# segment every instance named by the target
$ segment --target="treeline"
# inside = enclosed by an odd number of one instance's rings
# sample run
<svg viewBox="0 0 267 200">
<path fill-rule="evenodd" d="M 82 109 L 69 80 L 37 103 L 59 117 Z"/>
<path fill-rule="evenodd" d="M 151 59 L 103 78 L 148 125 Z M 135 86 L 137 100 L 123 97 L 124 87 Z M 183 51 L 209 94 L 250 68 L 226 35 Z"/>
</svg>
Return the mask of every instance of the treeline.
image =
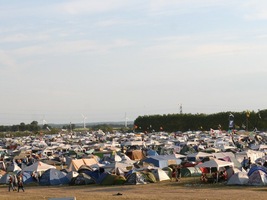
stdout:
<svg viewBox="0 0 267 200">
<path fill-rule="evenodd" d="M 54 124 L 50 125 L 46 124 L 42 125 L 39 125 L 37 121 L 34 121 L 29 124 L 25 124 L 24 121 L 17 125 L 13 125 L 9 126 L 0 125 L 0 132 L 11 133 L 16 133 L 15 135 L 23 136 L 25 135 L 29 135 L 29 133 L 38 133 L 43 132 L 51 134 L 57 133 L 63 129 L 69 131 L 84 131 L 83 126 L 79 125 L 71 124 L 66 124 L 58 125 Z M 100 129 L 105 132 L 122 131 L 122 132 L 131 131 L 132 129 L 132 124 L 127 127 L 126 127 L 122 124 L 106 124 L 102 123 L 104 124 L 99 124 L 88 126 L 86 126 L 86 130 L 89 131 L 96 131 Z"/>
<path fill-rule="evenodd" d="M 33 132 L 40 131 L 42 127 L 39 126 L 37 121 L 34 121 L 29 124 L 26 124 L 23 122 L 18 125 L 7 126 L 1 125 L 0 128 L 0 132 L 14 132 L 21 131 L 21 132 L 25 131 L 29 131 Z"/>
<path fill-rule="evenodd" d="M 267 130 L 267 110 L 262 110 L 257 112 L 253 111 L 233 112 L 222 112 L 214 114 L 175 114 L 161 115 L 139 116 L 134 122 L 134 128 L 136 132 L 140 132 L 165 131 L 170 132 L 194 130 L 205 130 L 216 129 L 229 130 L 229 119 L 231 114 L 233 116 L 234 124 L 234 128 L 239 130 L 241 129 L 249 131 L 258 130 L 264 131 Z"/>
</svg>

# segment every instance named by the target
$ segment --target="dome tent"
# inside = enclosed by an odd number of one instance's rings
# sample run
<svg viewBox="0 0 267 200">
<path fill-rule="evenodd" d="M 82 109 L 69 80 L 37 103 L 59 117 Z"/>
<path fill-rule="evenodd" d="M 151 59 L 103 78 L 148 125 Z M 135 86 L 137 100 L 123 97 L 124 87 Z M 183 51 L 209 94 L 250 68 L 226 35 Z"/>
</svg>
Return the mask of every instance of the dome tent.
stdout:
<svg viewBox="0 0 267 200">
<path fill-rule="evenodd" d="M 66 174 L 56 169 L 49 169 L 45 171 L 40 178 L 39 183 L 41 185 L 60 185 L 67 184 L 69 183 L 69 179 L 67 178 Z"/>
</svg>

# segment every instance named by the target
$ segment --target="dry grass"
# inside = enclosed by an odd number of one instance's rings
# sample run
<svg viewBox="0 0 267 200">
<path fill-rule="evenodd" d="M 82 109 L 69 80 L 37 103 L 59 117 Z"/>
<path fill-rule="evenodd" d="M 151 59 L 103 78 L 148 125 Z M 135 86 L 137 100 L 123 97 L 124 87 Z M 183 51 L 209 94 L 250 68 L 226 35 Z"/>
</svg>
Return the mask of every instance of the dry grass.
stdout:
<svg viewBox="0 0 267 200">
<path fill-rule="evenodd" d="M 88 186 L 61 186 L 57 187 L 31 186 L 25 186 L 25 192 L 7 192 L 7 186 L 0 187 L 0 200 L 15 200 L 29 199 L 38 200 L 42 199 L 46 200 L 50 198 L 71 197 L 76 197 L 77 200 L 82 200 L 86 199 L 95 200 L 118 199 L 123 200 L 153 200 L 157 199 L 164 200 L 174 199 L 201 200 L 210 199 L 223 200 L 236 199 L 240 200 L 242 199 L 246 200 L 257 199 L 257 200 L 266 199 L 265 195 L 267 190 L 267 187 L 250 187 L 230 186 L 226 186 L 222 184 L 198 184 L 198 178 L 194 179 L 183 179 L 181 183 L 167 181 L 154 184 L 140 185 L 107 186 L 90 185 Z M 115 195 L 120 192 L 123 195 Z"/>
</svg>

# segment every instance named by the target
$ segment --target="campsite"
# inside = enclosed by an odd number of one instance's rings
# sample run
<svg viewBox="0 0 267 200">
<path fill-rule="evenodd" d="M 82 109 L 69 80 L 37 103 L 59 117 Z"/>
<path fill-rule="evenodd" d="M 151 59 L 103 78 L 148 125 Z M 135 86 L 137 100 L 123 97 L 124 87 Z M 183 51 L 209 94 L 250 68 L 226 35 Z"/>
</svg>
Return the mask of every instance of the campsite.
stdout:
<svg viewBox="0 0 267 200">
<path fill-rule="evenodd" d="M 63 132 L 53 135 L 41 135 L 5 138 L 1 138 L 1 159 L 0 164 L 1 170 L 0 181 L 1 199 L 44 199 L 68 197 L 74 197 L 78 199 L 112 199 L 116 198 L 127 199 L 168 199 L 172 198 L 189 199 L 249 199 L 253 198 L 263 199 L 262 192 L 266 191 L 267 179 L 265 133 L 261 132 L 247 133 L 219 131 L 176 132 L 171 133 L 163 132 L 141 133 L 106 133 L 100 130 L 95 132 L 79 132 L 69 133 Z M 10 175 L 15 180 L 17 176 L 22 176 L 25 192 L 7 191 L 11 186 L 9 179 Z M 15 181 L 11 184 L 16 185 Z"/>
</svg>

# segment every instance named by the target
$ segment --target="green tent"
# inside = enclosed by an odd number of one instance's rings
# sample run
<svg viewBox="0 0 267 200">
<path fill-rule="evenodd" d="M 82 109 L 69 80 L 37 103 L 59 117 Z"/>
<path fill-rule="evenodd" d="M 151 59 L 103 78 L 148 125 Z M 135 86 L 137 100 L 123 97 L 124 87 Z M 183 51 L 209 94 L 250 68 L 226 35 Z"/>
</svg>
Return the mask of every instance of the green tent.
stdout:
<svg viewBox="0 0 267 200">
<path fill-rule="evenodd" d="M 199 175 L 199 178 L 202 174 L 202 170 L 201 172 L 200 168 L 196 167 L 189 167 L 185 168 L 182 168 L 181 171 L 181 177 L 198 177 Z"/>
</svg>

